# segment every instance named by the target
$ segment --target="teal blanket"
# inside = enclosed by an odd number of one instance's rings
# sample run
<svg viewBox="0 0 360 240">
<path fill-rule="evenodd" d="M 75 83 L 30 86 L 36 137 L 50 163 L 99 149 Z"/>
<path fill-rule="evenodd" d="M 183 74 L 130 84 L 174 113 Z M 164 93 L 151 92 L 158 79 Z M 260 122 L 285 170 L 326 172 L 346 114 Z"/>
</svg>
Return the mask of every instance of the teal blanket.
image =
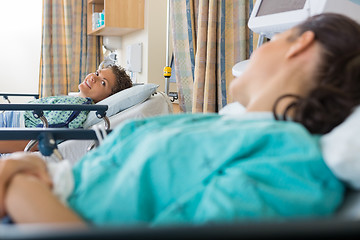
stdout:
<svg viewBox="0 0 360 240">
<path fill-rule="evenodd" d="M 291 122 L 283 122 L 270 119 L 239 119 L 222 117 L 214 114 L 204 115 L 184 115 L 158 117 L 128 122 L 115 130 L 99 148 L 86 156 L 74 167 L 75 189 L 68 201 L 70 207 L 79 213 L 86 220 L 95 224 L 145 224 L 153 226 L 168 224 L 196 224 L 245 220 L 297 218 L 327 216 L 333 213 L 342 201 L 344 186 L 333 175 L 323 161 L 318 142 L 318 137 L 310 135 L 301 125 Z"/>
</svg>

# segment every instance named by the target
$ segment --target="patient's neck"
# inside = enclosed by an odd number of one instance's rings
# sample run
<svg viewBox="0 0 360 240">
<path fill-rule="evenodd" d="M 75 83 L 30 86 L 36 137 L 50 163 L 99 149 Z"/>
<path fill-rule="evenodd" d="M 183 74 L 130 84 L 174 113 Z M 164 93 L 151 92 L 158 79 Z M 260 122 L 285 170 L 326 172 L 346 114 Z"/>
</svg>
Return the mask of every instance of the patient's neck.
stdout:
<svg viewBox="0 0 360 240">
<path fill-rule="evenodd" d="M 254 93 L 251 96 L 248 104 L 246 108 L 248 112 L 271 112 L 274 110 L 274 106 L 277 100 L 282 96 L 289 95 L 289 97 L 286 97 L 280 100 L 276 106 L 276 113 L 282 114 L 286 109 L 296 98 L 291 96 L 303 97 L 307 95 L 311 88 L 310 84 L 304 84 L 307 82 L 306 78 L 306 74 L 300 71 L 286 71 L 288 72 L 283 72 L 273 78 L 269 79 L 268 84 L 265 84 Z M 293 117 L 293 109 L 288 112 L 289 117 Z"/>
</svg>

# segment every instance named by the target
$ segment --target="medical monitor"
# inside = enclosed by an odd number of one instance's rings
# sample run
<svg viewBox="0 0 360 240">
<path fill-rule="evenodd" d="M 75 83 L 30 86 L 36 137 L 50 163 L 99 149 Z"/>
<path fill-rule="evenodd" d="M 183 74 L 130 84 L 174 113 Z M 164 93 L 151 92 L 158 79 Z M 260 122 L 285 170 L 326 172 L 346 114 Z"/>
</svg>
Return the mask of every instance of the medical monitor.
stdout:
<svg viewBox="0 0 360 240">
<path fill-rule="evenodd" d="M 309 17 L 320 13 L 331 12 L 344 14 L 360 23 L 360 0 L 257 0 L 255 4 L 248 23 L 249 28 L 256 33 L 263 34 L 266 38 L 271 38 L 274 34 L 285 31 L 298 24 L 304 21 Z"/>
</svg>

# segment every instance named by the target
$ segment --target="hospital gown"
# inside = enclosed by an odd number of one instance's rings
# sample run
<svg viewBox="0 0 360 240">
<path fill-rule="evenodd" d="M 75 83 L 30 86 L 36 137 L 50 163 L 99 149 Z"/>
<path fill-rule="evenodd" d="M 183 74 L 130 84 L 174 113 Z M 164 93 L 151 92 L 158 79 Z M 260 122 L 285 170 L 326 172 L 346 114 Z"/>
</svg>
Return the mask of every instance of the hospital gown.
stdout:
<svg viewBox="0 0 360 240">
<path fill-rule="evenodd" d="M 240 117 L 227 117 L 214 114 L 196 115 L 184 114 L 158 117 L 128 122 L 115 130 L 99 148 L 86 156 L 74 167 L 75 189 L 68 199 L 68 205 L 87 221 L 98 225 L 109 224 L 123 225 L 144 224 L 151 226 L 158 226 L 170 224 L 201 224 L 213 222 L 229 222 L 245 220 L 274 219 L 315 217 L 331 215 L 343 200 L 344 185 L 335 178 L 322 159 L 317 136 L 310 135 L 306 129 L 299 124 L 292 122 L 276 121 L 268 117 L 253 117 L 257 114 Z"/>
<path fill-rule="evenodd" d="M 82 128 L 83 124 L 85 121 L 89 112 L 87 111 L 44 111 L 44 115 L 48 121 L 49 127 L 54 128 Z M 92 104 L 94 103 L 92 99 L 75 96 L 49 96 L 51 97 L 46 97 L 34 100 L 28 103 L 37 104 L 72 104 L 78 105 L 85 104 Z M 25 123 L 25 127 L 31 128 L 39 127 L 43 127 L 43 123 L 40 119 L 35 117 L 31 111 L 26 111 L 24 114 Z"/>
<path fill-rule="evenodd" d="M 89 112 L 87 111 L 44 111 L 44 117 L 48 120 L 49 127 L 58 128 L 66 127 L 71 128 L 82 128 L 83 124 L 85 121 Z M 33 115 L 33 111 L 9 111 L 5 112 L 0 112 L 0 127 L 12 128 L 17 127 L 26 127 L 28 128 L 43 127 L 43 124 L 41 120 Z M 80 104 L 94 104 L 93 99 L 74 96 L 51 96 L 33 100 L 27 103 L 36 104 Z"/>
</svg>

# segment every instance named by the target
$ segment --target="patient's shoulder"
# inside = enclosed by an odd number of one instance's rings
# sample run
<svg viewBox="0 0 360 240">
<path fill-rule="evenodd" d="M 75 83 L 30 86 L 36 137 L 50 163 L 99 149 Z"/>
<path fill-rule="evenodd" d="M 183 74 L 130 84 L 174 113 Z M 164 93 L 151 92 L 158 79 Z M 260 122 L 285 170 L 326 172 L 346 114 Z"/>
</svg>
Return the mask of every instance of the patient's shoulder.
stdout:
<svg viewBox="0 0 360 240">
<path fill-rule="evenodd" d="M 53 96 L 45 97 L 38 99 L 33 100 L 28 103 L 41 104 L 82 104 L 87 103 L 91 104 L 94 102 L 89 98 L 85 98 L 77 96 L 60 95 L 58 96 Z"/>
</svg>

